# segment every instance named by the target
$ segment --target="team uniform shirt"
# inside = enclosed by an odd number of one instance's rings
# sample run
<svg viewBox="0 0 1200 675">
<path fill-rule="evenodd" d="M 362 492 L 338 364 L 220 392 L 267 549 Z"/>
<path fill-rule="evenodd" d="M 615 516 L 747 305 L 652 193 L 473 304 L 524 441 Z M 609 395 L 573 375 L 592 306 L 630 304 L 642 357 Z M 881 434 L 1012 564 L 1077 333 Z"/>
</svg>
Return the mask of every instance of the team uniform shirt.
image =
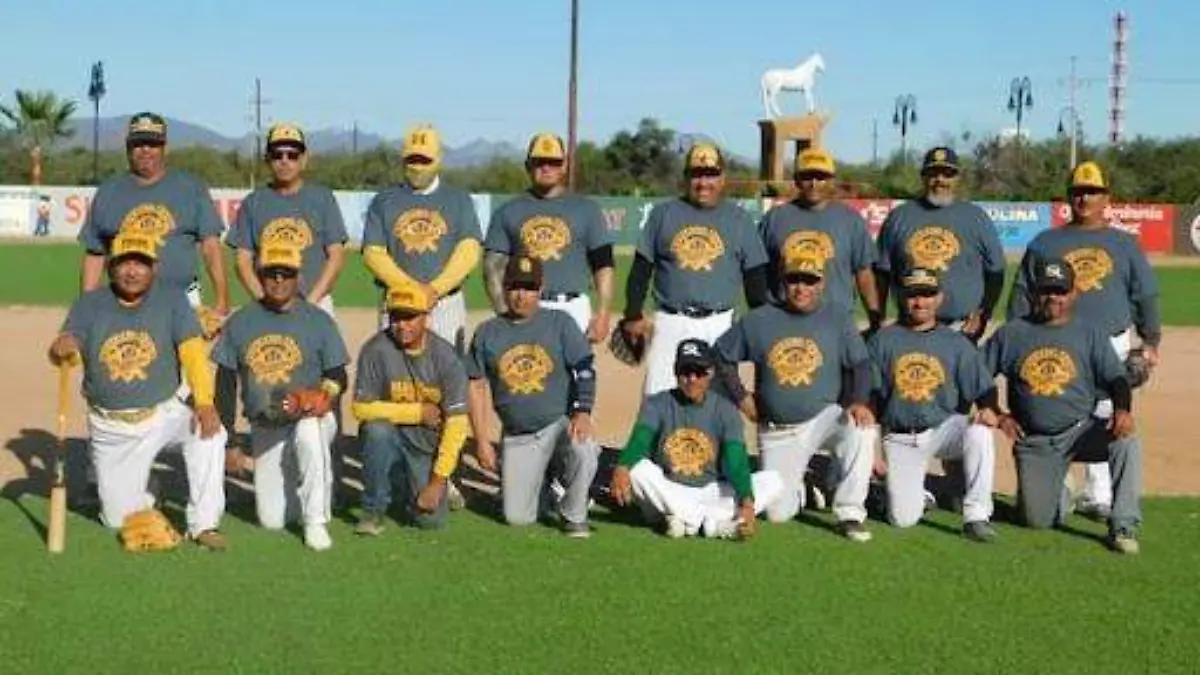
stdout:
<svg viewBox="0 0 1200 675">
<path fill-rule="evenodd" d="M 676 389 L 656 393 L 643 401 L 636 424 L 651 429 L 656 434 L 650 457 L 651 461 L 661 467 L 666 477 L 674 482 L 693 487 L 701 487 L 725 477 L 721 476 L 722 446 L 728 442 L 744 444 L 744 429 L 740 413 L 727 399 L 709 392 L 699 404 L 688 400 Z"/>
<path fill-rule="evenodd" d="M 878 241 L 878 257 L 875 267 L 897 279 L 911 266 L 925 267 L 938 273 L 945 298 L 937 314 L 939 321 L 951 322 L 963 319 L 979 308 L 983 297 L 985 272 L 1002 273 L 1007 269 L 1003 248 L 994 224 L 983 210 L 970 202 L 956 202 L 944 207 L 934 207 L 919 199 L 904 203 L 891 211 L 883 224 Z"/>
<path fill-rule="evenodd" d="M 841 390 L 843 369 L 851 369 L 869 358 L 865 345 L 849 313 L 838 305 L 824 304 L 811 313 L 792 312 L 778 305 L 766 305 L 752 310 L 716 341 L 715 347 L 723 359 L 731 363 L 750 361 L 755 364 L 755 393 L 761 403 L 760 422 L 777 424 L 798 424 L 808 421 L 830 405 L 837 404 Z"/>
<path fill-rule="evenodd" d="M 1111 346 L 1107 334 L 1094 324 L 1076 317 L 1060 327 L 1036 323 L 1024 318 L 1009 320 L 988 340 L 985 353 L 988 366 L 993 373 L 1004 375 L 1007 381 L 1009 410 L 1028 434 L 1054 435 L 1089 417 L 1101 396 L 1100 389 L 1102 385 L 1124 376 L 1124 369 Z"/>
<path fill-rule="evenodd" d="M 699 208 L 681 199 L 674 199 L 657 205 L 651 210 L 637 246 L 636 253 L 654 264 L 654 294 L 659 305 L 677 309 L 688 307 L 717 311 L 728 310 L 738 304 L 743 272 L 767 263 L 766 253 L 753 222 L 745 211 L 726 200 L 711 209 Z"/>
<path fill-rule="evenodd" d="M 442 272 L 458 243 L 466 239 L 482 240 L 480 226 L 470 195 L 460 189 L 441 183 L 431 194 L 419 194 L 406 184 L 385 188 L 373 198 L 366 213 L 362 245 L 384 247 L 403 272 L 420 283 L 429 283 Z"/>
<path fill-rule="evenodd" d="M 307 293 L 318 278 L 328 258 L 327 247 L 345 243 L 348 238 L 341 212 L 332 191 L 326 187 L 305 182 L 295 194 L 282 194 L 269 187 L 261 188 L 252 192 L 242 201 L 234 227 L 227 238 L 229 247 L 252 251 L 257 261 L 259 252 L 265 245 L 286 244 L 299 247 L 303 253 L 300 280 L 302 292 Z"/>
<path fill-rule="evenodd" d="M 614 236 L 605 225 L 601 210 L 594 201 L 577 195 L 567 194 L 552 198 L 541 198 L 525 192 L 504 204 L 493 213 L 484 245 L 487 250 L 508 255 L 526 255 L 542 262 L 545 281 L 545 292 L 555 294 L 566 293 L 581 294 L 587 292 L 590 284 L 588 252 L 613 244 Z"/>
<path fill-rule="evenodd" d="M 1153 301 L 1158 294 L 1157 283 L 1153 270 L 1133 235 L 1111 227 L 1089 229 L 1067 226 L 1043 231 L 1032 240 L 1027 248 L 1016 278 L 1009 305 L 1008 316 L 1027 316 L 1032 309 L 1032 294 L 1034 269 L 1039 260 L 1062 259 L 1070 264 L 1075 274 L 1075 288 L 1079 293 L 1074 310 L 1076 315 L 1085 317 L 1111 335 L 1123 332 L 1134 322 L 1136 304 Z"/>
<path fill-rule="evenodd" d="M 230 317 L 212 351 L 211 358 L 220 367 L 236 371 L 242 384 L 241 393 L 246 418 L 252 421 L 268 420 L 281 409 L 282 400 L 288 391 L 299 388 L 317 388 L 324 372 L 345 365 L 350 359 L 335 322 L 320 308 L 299 298 L 288 310 L 275 311 L 259 303 L 250 304 L 240 309 Z"/>
<path fill-rule="evenodd" d="M 490 385 L 496 411 L 506 434 L 515 435 L 531 433 L 541 429 L 570 413 L 574 399 L 572 369 L 582 361 L 593 356 L 591 348 L 579 327 L 569 315 L 557 310 L 541 309 L 528 319 L 517 322 L 506 316 L 493 317 L 479 326 L 473 337 L 466 365 L 469 379 L 486 378 Z"/>
<path fill-rule="evenodd" d="M 107 256 L 113 239 L 119 232 L 130 232 L 151 237 L 158 244 L 158 270 L 156 278 L 164 284 L 185 291 L 197 278 L 197 243 L 211 237 L 220 237 L 224 228 L 207 187 L 200 181 L 186 172 L 171 169 L 153 185 L 141 186 L 131 174 L 125 174 L 109 179 L 99 186 L 77 239 L 90 254 Z"/>
<path fill-rule="evenodd" d="M 426 344 L 419 353 L 409 353 L 399 346 L 386 330 L 374 335 L 364 346 L 358 359 L 354 398 L 356 402 L 371 402 L 380 401 L 405 404 L 428 404 L 436 406 L 441 410 L 443 418 L 467 413 L 467 376 L 463 363 L 450 343 L 430 331 L 426 333 Z M 397 425 L 397 430 L 406 445 L 428 455 L 436 454 L 440 440 L 440 431 L 420 425 Z"/>
<path fill-rule="evenodd" d="M 136 306 L 124 306 L 108 286 L 84 294 L 73 304 L 61 330 L 72 335 L 79 341 L 83 362 L 83 391 L 89 404 L 107 410 L 129 410 L 154 406 L 174 395 L 180 384 L 180 363 L 177 350 L 179 345 L 189 339 L 201 336 L 201 326 L 185 295 L 155 284 Z"/>
<path fill-rule="evenodd" d="M 805 208 L 793 201 L 775 207 L 766 214 L 758 226 L 769 260 L 781 261 L 802 252 L 817 254 L 827 261 L 824 269 L 825 285 L 825 299 L 852 310 L 856 290 L 855 274 L 871 267 L 876 261 L 876 250 L 863 219 L 856 211 L 839 202 L 830 202 L 822 209 Z M 778 299 L 782 300 L 778 265 L 772 265 L 769 274 L 771 291 Z"/>
<path fill-rule="evenodd" d="M 923 430 L 936 427 L 953 415 L 967 413 L 971 404 L 994 387 L 993 376 L 981 352 L 960 333 L 943 326 L 935 326 L 932 330 L 920 331 L 898 325 L 891 325 L 876 332 L 867 345 L 873 361 L 875 385 L 881 403 L 880 418 L 884 428 L 898 430 Z"/>
</svg>

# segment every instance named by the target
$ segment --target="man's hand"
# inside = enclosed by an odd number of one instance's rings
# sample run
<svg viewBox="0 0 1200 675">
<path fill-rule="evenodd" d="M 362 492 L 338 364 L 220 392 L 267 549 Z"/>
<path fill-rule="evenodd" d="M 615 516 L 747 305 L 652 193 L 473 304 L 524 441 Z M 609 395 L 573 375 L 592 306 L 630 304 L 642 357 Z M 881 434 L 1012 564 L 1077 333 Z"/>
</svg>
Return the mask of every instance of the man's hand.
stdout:
<svg viewBox="0 0 1200 675">
<path fill-rule="evenodd" d="M 615 502 L 620 506 L 625 506 L 632 503 L 632 490 L 630 472 L 629 468 L 624 466 L 618 466 L 614 471 L 610 483 L 609 490 Z"/>
<path fill-rule="evenodd" d="M 1133 434 L 1135 429 L 1135 423 L 1134 418 L 1131 412 L 1123 410 L 1115 410 L 1108 424 L 1108 428 L 1114 437 L 1119 438 L 1125 438 Z"/>
<path fill-rule="evenodd" d="M 1024 438 L 1024 432 L 1020 424 L 1010 415 L 1005 414 L 999 417 L 998 426 L 1002 432 L 1014 441 Z"/>
<path fill-rule="evenodd" d="M 421 424 L 426 427 L 432 429 L 439 429 L 442 423 L 442 415 L 440 407 L 436 405 L 425 402 L 422 406 L 422 411 Z"/>
<path fill-rule="evenodd" d="M 476 456 L 481 467 L 486 470 L 493 473 L 498 472 L 498 464 L 495 450 L 491 442 L 485 439 L 476 439 Z"/>
<path fill-rule="evenodd" d="M 753 500 L 745 499 L 738 508 L 737 519 L 738 535 L 740 539 L 747 540 L 753 537 L 756 532 L 757 523 Z"/>
<path fill-rule="evenodd" d="M 194 422 L 201 439 L 209 439 L 216 435 L 222 427 L 220 419 L 214 405 L 202 405 L 196 407 L 194 413 Z"/>
<path fill-rule="evenodd" d="M 445 488 L 446 478 L 435 474 L 431 477 L 429 482 L 418 494 L 416 500 L 416 506 L 419 511 L 427 513 L 431 513 L 436 510 L 442 498 Z"/>
<path fill-rule="evenodd" d="M 611 331 L 611 317 L 608 310 L 601 310 L 594 315 L 590 321 L 586 332 L 586 336 L 591 343 L 599 343 L 608 338 Z"/>
<path fill-rule="evenodd" d="M 881 452 L 877 452 L 873 454 L 872 476 L 879 481 L 885 479 L 888 473 L 888 467 L 885 455 Z"/>
<path fill-rule="evenodd" d="M 982 407 L 977 409 L 972 418 L 973 423 L 988 427 L 994 428 L 999 425 L 999 417 L 995 411 L 990 408 Z"/>
<path fill-rule="evenodd" d="M 748 392 L 742 399 L 739 404 L 739 408 L 746 417 L 752 422 L 758 422 L 758 413 L 757 404 L 754 395 Z"/>
<path fill-rule="evenodd" d="M 964 319 L 961 331 L 963 335 L 970 339 L 973 343 L 977 343 L 985 330 L 987 321 L 981 310 L 977 309 Z"/>
<path fill-rule="evenodd" d="M 80 346 L 77 339 L 72 335 L 68 333 L 60 333 L 52 343 L 49 349 L 48 356 L 51 363 L 56 366 L 64 364 L 72 365 L 78 363 L 80 352 Z"/>
<path fill-rule="evenodd" d="M 577 412 L 571 415 L 568 426 L 569 435 L 572 440 L 578 444 L 595 437 L 595 431 L 593 422 L 590 414 L 586 412 Z"/>
<path fill-rule="evenodd" d="M 1147 365 L 1152 369 L 1157 367 L 1160 363 L 1161 358 L 1158 348 L 1147 344 L 1143 344 L 1143 352 L 1145 356 Z"/>
<path fill-rule="evenodd" d="M 875 416 L 868 406 L 862 403 L 851 403 L 846 410 L 847 414 L 857 427 L 862 428 L 866 428 L 875 425 Z"/>
</svg>

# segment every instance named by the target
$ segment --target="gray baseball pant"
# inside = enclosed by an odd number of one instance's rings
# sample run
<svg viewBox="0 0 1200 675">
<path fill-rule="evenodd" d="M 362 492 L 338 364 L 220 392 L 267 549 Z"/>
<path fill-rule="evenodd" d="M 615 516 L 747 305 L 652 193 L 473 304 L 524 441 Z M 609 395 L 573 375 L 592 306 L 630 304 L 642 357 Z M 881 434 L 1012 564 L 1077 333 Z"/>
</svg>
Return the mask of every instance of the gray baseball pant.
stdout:
<svg viewBox="0 0 1200 675">
<path fill-rule="evenodd" d="M 504 518 L 509 525 L 528 525 L 537 521 L 539 504 L 546 486 L 546 474 L 552 460 L 557 457 L 562 468 L 561 481 L 566 490 L 559 507 L 563 518 L 569 523 L 585 523 L 588 519 L 589 490 L 598 468 L 599 445 L 591 438 L 577 444 L 569 437 L 567 417 L 563 417 L 532 434 L 504 435 L 501 442 L 501 486 Z"/>
</svg>

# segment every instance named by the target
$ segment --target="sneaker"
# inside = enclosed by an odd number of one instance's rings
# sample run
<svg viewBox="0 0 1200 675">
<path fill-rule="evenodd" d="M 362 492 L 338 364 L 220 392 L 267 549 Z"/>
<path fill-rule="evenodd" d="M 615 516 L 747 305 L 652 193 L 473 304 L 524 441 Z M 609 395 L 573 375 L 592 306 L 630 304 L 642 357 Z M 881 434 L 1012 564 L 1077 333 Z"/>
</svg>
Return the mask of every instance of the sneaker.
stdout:
<svg viewBox="0 0 1200 675">
<path fill-rule="evenodd" d="M 370 512 L 364 512 L 360 518 L 354 530 L 357 535 L 377 537 L 382 534 L 384 530 L 384 521 L 381 514 Z"/>
<path fill-rule="evenodd" d="M 987 543 L 993 541 L 997 535 L 995 531 L 987 521 L 972 521 L 964 524 L 962 528 L 963 535 L 969 540 L 982 543 Z"/>
<path fill-rule="evenodd" d="M 870 541 L 872 537 L 871 533 L 861 521 L 846 520 L 838 523 L 837 528 L 838 532 L 843 536 L 852 541 L 862 543 Z"/>
<path fill-rule="evenodd" d="M 813 510 L 818 511 L 826 511 L 828 504 L 828 500 L 824 490 L 819 486 L 814 484 L 807 486 L 810 493 L 809 500 Z"/>
<path fill-rule="evenodd" d="M 215 528 L 203 531 L 197 534 L 192 534 L 188 536 L 196 545 L 207 550 L 219 552 L 224 551 L 229 547 L 226 539 L 220 531 Z"/>
<path fill-rule="evenodd" d="M 1115 552 L 1127 555 L 1134 555 L 1140 552 L 1140 546 L 1135 532 L 1125 529 L 1121 529 L 1114 532 L 1109 536 L 1108 542 L 1109 548 Z"/>
<path fill-rule="evenodd" d="M 706 537 L 714 539 L 736 539 L 738 536 L 738 529 L 736 521 L 732 520 L 706 518 L 703 525 L 703 530 Z"/>
<path fill-rule="evenodd" d="M 1079 515 L 1091 521 L 1104 523 L 1107 522 L 1111 515 L 1111 505 L 1087 502 L 1081 500 L 1075 505 L 1074 512 Z"/>
<path fill-rule="evenodd" d="M 924 490 L 923 496 L 924 502 L 924 509 L 926 512 L 937 509 L 937 500 L 935 495 L 930 490 Z"/>
<path fill-rule="evenodd" d="M 330 549 L 333 544 L 325 524 L 311 524 L 304 527 L 304 541 L 306 546 L 315 551 L 322 551 Z"/>
<path fill-rule="evenodd" d="M 567 537 L 575 539 L 585 539 L 591 537 L 591 528 L 587 521 L 577 523 L 573 522 L 565 522 L 563 526 L 563 530 Z"/>
<path fill-rule="evenodd" d="M 680 539 L 686 536 L 686 524 L 677 516 L 669 514 L 666 518 L 666 528 L 665 532 L 667 537 L 673 539 Z"/>
<path fill-rule="evenodd" d="M 451 481 L 448 481 L 447 488 L 447 498 L 448 506 L 451 511 L 456 511 L 461 510 L 466 507 L 466 500 L 460 489 Z"/>
</svg>

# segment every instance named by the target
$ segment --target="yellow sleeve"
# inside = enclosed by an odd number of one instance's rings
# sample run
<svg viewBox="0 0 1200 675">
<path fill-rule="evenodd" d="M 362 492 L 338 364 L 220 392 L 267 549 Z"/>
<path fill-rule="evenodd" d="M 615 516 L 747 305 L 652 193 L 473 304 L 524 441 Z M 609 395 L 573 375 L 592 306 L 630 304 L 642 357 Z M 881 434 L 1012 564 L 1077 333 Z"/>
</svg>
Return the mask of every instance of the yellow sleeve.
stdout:
<svg viewBox="0 0 1200 675">
<path fill-rule="evenodd" d="M 210 406 L 214 404 L 215 381 L 215 374 L 208 357 L 208 352 L 205 341 L 202 337 L 197 336 L 186 340 L 178 346 L 178 355 L 185 378 L 192 392 L 196 406 Z"/>
<path fill-rule="evenodd" d="M 457 466 L 460 454 L 469 433 L 469 417 L 465 414 L 455 414 L 445 420 L 433 470 L 434 474 L 448 479 Z"/>
<path fill-rule="evenodd" d="M 390 288 L 407 284 L 417 283 L 399 267 L 384 247 L 378 246 L 366 246 L 363 252 L 363 261 L 368 270 L 380 281 Z"/>
<path fill-rule="evenodd" d="M 482 254 L 482 247 L 479 241 L 475 239 L 464 239 L 457 244 L 441 273 L 429 283 L 441 297 L 455 288 L 461 286 L 466 278 L 479 262 Z"/>
<path fill-rule="evenodd" d="M 361 422 L 380 420 L 402 425 L 411 425 L 420 424 L 422 415 L 422 405 L 417 403 L 396 403 L 384 401 L 362 402 L 355 401 L 352 405 L 352 415 Z"/>
</svg>

